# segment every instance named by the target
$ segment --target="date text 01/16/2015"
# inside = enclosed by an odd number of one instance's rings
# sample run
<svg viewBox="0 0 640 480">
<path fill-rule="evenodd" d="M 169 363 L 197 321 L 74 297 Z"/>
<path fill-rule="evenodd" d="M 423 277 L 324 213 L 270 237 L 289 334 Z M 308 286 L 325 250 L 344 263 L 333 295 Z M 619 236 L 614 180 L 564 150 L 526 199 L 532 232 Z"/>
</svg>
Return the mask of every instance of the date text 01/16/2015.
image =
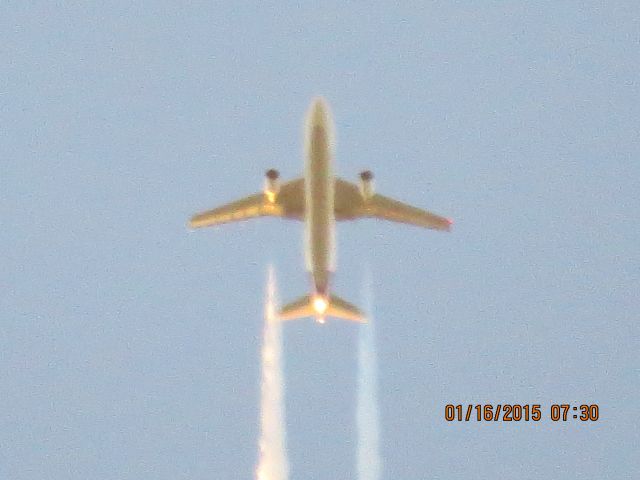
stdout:
<svg viewBox="0 0 640 480">
<path fill-rule="evenodd" d="M 543 419 L 543 412 L 541 404 L 477 404 L 459 405 L 447 404 L 445 408 L 445 420 L 450 422 L 455 421 L 461 422 L 478 421 L 509 422 L 530 421 L 537 422 Z M 572 406 L 571 404 L 552 404 L 548 411 L 550 419 L 555 422 L 561 421 L 576 420 L 585 422 L 590 421 L 596 422 L 599 418 L 599 406 L 595 404 L 584 404 Z"/>
</svg>

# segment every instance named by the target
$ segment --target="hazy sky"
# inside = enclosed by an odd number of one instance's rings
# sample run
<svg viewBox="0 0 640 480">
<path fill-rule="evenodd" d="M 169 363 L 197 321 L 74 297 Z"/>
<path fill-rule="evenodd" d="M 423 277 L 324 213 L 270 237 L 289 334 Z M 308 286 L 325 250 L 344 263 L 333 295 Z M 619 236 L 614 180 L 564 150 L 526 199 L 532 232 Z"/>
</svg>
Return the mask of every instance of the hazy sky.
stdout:
<svg viewBox="0 0 640 480">
<path fill-rule="evenodd" d="M 260 342 L 265 275 L 268 262 L 275 262 L 283 301 L 305 294 L 310 283 L 302 266 L 302 225 L 273 218 L 190 233 L 185 224 L 191 214 L 261 189 L 265 169 L 275 166 L 286 179 L 302 173 L 302 118 L 312 96 L 322 93 L 332 106 L 337 130 L 336 170 L 351 180 L 365 167 L 375 171 L 378 191 L 455 218 L 454 232 L 446 234 L 368 220 L 339 227 L 335 292 L 358 304 L 366 262 L 371 262 L 379 359 L 381 447 L 387 479 L 547 478 L 551 479 L 630 478 L 639 470 L 640 338 L 638 324 L 640 273 L 640 7 L 637 2 L 406 2 L 364 7 L 355 2 L 324 2 L 313 8 L 294 2 L 160 2 L 7 2 L 0 6 L 0 440 L 0 479 L 251 479 L 257 458 Z M 322 327 L 307 320 L 284 326 L 288 441 L 292 480 L 346 479 L 355 477 L 355 380 L 358 325 L 330 322 Z M 447 403 L 541 403 L 545 420 L 538 423 L 446 423 L 443 410 Z M 550 404 L 600 404 L 598 423 L 550 422 Z"/>
</svg>

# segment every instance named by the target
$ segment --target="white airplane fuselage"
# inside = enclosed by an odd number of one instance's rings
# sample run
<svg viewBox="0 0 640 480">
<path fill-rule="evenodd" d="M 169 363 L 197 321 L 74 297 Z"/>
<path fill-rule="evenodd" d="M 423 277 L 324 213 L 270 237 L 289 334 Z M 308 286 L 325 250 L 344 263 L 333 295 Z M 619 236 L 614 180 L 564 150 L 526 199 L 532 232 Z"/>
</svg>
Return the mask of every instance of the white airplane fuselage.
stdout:
<svg viewBox="0 0 640 480">
<path fill-rule="evenodd" d="M 305 217 L 305 256 L 307 270 L 311 273 L 314 291 L 313 298 L 314 308 L 321 318 L 328 305 L 330 274 L 335 271 L 335 230 L 334 197 L 335 180 L 332 163 L 333 149 L 333 128 L 331 116 L 328 107 L 322 99 L 317 99 L 312 104 L 308 113 L 305 126 L 305 200 L 306 204 Z"/>
</svg>

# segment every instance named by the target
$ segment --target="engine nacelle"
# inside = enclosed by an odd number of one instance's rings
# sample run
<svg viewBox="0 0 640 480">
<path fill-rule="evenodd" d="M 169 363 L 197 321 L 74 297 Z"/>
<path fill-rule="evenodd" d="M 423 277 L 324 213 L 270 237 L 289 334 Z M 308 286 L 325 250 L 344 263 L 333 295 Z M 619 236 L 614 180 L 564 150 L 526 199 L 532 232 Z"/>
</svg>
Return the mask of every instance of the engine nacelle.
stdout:
<svg viewBox="0 0 640 480">
<path fill-rule="evenodd" d="M 280 190 L 279 172 L 274 169 L 269 169 L 265 174 L 264 193 L 267 199 L 271 203 L 275 203 Z"/>
<path fill-rule="evenodd" d="M 368 170 L 360 173 L 360 193 L 363 199 L 366 201 L 368 200 L 374 195 L 375 191 L 373 179 L 373 173 Z"/>
</svg>

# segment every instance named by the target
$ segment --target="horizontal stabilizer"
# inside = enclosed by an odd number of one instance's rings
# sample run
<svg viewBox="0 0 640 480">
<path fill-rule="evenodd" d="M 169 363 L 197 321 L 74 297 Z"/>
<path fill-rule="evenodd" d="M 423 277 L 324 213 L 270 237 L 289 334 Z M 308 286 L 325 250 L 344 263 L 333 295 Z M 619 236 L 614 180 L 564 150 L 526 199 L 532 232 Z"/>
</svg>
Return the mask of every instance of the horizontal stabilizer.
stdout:
<svg viewBox="0 0 640 480">
<path fill-rule="evenodd" d="M 329 295 L 328 300 L 321 296 L 314 296 L 306 295 L 282 307 L 279 316 L 281 320 L 293 320 L 306 317 L 316 317 L 318 321 L 323 322 L 325 317 L 333 317 L 361 323 L 366 323 L 366 319 L 363 313 L 357 307 L 335 295 Z"/>
<path fill-rule="evenodd" d="M 281 310 L 279 316 L 280 320 L 292 320 L 306 317 L 315 316 L 316 312 L 313 307 L 310 295 L 306 295 L 284 306 Z"/>
</svg>

